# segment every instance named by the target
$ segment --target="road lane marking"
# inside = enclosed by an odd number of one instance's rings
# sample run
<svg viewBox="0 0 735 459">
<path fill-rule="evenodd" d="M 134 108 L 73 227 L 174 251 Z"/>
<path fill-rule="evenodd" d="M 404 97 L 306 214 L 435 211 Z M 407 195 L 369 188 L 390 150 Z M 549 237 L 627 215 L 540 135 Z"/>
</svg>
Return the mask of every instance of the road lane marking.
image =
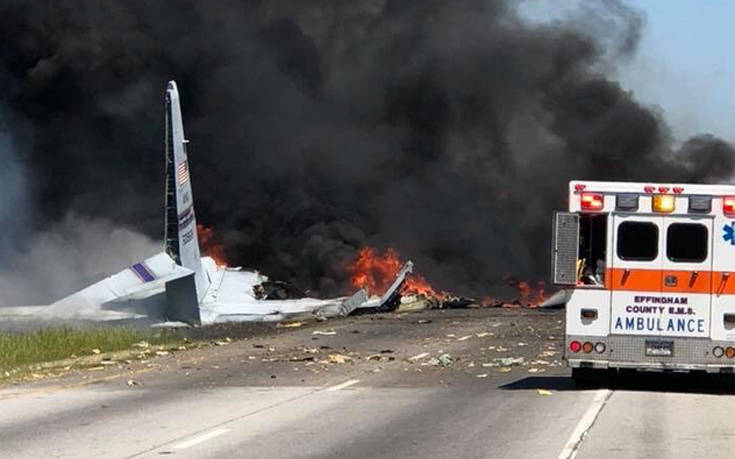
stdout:
<svg viewBox="0 0 735 459">
<path fill-rule="evenodd" d="M 360 380 L 358 379 L 352 379 L 337 385 L 329 387 L 330 388 L 325 389 L 325 391 L 337 391 L 356 384 L 360 382 Z"/>
<path fill-rule="evenodd" d="M 575 459 L 580 445 L 587 433 L 594 423 L 605 404 L 613 392 L 608 389 L 599 389 L 595 394 L 592 403 L 579 421 L 561 453 L 559 454 L 558 459 Z"/>
<path fill-rule="evenodd" d="M 408 360 L 411 361 L 418 360 L 428 356 L 429 354 L 428 352 L 424 352 L 422 353 L 409 358 Z"/>
<path fill-rule="evenodd" d="M 221 428 L 193 438 L 175 445 L 171 448 L 178 450 L 186 449 L 214 438 L 226 433 L 230 432 L 230 429 L 225 428 Z"/>
</svg>

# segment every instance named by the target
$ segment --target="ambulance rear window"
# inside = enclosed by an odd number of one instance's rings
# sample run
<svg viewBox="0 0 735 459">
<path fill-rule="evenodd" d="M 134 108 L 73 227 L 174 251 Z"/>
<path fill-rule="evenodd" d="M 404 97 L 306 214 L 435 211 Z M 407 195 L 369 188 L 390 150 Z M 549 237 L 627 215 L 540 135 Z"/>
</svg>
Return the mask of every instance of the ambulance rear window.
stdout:
<svg viewBox="0 0 735 459">
<path fill-rule="evenodd" d="M 673 223 L 668 227 L 667 234 L 667 257 L 674 262 L 681 262 L 698 263 L 706 260 L 708 251 L 708 231 L 705 225 L 693 223 Z"/>
<path fill-rule="evenodd" d="M 617 245 L 617 253 L 619 258 L 623 260 L 636 261 L 651 261 L 657 258 L 658 252 L 658 228 L 656 224 L 651 222 L 629 221 L 620 224 L 618 228 Z"/>
</svg>

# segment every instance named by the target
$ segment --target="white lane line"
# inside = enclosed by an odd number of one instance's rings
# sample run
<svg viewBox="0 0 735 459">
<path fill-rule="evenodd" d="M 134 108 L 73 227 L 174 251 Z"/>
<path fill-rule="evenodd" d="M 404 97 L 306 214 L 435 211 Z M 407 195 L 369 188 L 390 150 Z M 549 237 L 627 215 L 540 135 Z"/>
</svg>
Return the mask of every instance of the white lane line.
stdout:
<svg viewBox="0 0 735 459">
<path fill-rule="evenodd" d="M 325 389 L 325 391 L 337 391 L 356 384 L 360 382 L 360 380 L 358 379 L 352 379 L 337 385 L 329 387 L 330 388 Z"/>
<path fill-rule="evenodd" d="M 177 444 L 172 447 L 172 449 L 180 450 L 188 448 L 204 442 L 226 433 L 231 431 L 229 430 L 231 429 L 221 428 L 193 438 L 183 442 Z"/>
<path fill-rule="evenodd" d="M 573 432 L 561 453 L 559 454 L 558 459 L 574 459 L 577 454 L 579 446 L 597 418 L 600 412 L 611 395 L 612 391 L 608 389 L 599 389 L 596 393 L 591 404 L 576 426 Z"/>
</svg>

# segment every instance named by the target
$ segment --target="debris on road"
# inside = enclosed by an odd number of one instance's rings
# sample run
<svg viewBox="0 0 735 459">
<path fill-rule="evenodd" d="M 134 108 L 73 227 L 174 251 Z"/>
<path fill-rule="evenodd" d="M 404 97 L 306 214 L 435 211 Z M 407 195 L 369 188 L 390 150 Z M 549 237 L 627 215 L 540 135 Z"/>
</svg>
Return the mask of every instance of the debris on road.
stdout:
<svg viewBox="0 0 735 459">
<path fill-rule="evenodd" d="M 312 332 L 312 335 L 325 336 L 335 336 L 337 333 L 334 331 L 326 331 L 316 330 Z"/>
<path fill-rule="evenodd" d="M 545 396 L 553 395 L 552 394 L 552 392 L 548 390 L 544 389 L 537 389 L 537 391 L 538 395 Z"/>
<path fill-rule="evenodd" d="M 261 300 L 276 300 L 301 299 L 306 297 L 305 293 L 291 284 L 286 282 L 280 281 L 267 280 L 259 284 L 253 286 L 253 292 L 256 299 Z"/>
<path fill-rule="evenodd" d="M 443 353 L 437 357 L 433 357 L 428 361 L 421 365 L 440 366 L 447 367 L 451 365 L 454 361 L 451 355 L 447 353 Z"/>
<path fill-rule="evenodd" d="M 443 366 L 448 366 L 452 364 L 453 363 L 453 359 L 451 355 L 447 353 L 444 353 L 438 357 L 439 360 Z"/>
<path fill-rule="evenodd" d="M 425 357 L 429 356 L 429 354 L 428 352 L 424 352 L 417 355 L 408 358 L 409 361 L 414 361 L 425 358 Z"/>
<path fill-rule="evenodd" d="M 304 322 L 296 322 L 280 323 L 280 322 L 275 326 L 278 328 L 297 328 L 302 326 Z"/>
<path fill-rule="evenodd" d="M 525 358 L 521 357 L 516 358 L 510 357 L 506 358 L 503 358 L 495 359 L 495 361 L 499 362 L 501 366 L 507 367 L 517 365 L 521 365 L 524 363 L 524 359 Z"/>
<path fill-rule="evenodd" d="M 341 354 L 330 354 L 329 353 L 328 358 L 329 363 L 333 363 L 342 364 L 352 360 L 352 357 Z"/>
</svg>

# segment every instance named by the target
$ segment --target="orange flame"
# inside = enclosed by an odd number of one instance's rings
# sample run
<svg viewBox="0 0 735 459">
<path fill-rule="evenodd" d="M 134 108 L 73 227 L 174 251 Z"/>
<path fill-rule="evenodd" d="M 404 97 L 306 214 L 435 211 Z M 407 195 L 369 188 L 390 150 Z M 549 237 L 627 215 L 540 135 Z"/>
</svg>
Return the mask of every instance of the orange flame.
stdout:
<svg viewBox="0 0 735 459">
<path fill-rule="evenodd" d="M 224 247 L 217 237 L 214 233 L 211 227 L 207 227 L 201 224 L 197 224 L 197 232 L 199 240 L 200 249 L 204 255 L 212 258 L 218 266 L 227 266 L 227 263 L 225 255 Z"/>
<path fill-rule="evenodd" d="M 505 281 L 516 289 L 519 295 L 520 302 L 529 307 L 536 307 L 545 301 L 548 297 L 545 283 L 541 281 L 537 281 L 535 285 L 533 285 L 528 281 L 517 281 L 510 278 L 506 277 Z"/>
<path fill-rule="evenodd" d="M 383 255 L 378 254 L 374 248 L 370 247 L 364 247 L 358 253 L 358 257 L 349 268 L 353 285 L 358 288 L 365 288 L 368 292 L 381 294 L 389 288 L 400 268 L 401 264 L 397 253 L 391 248 L 387 249 Z"/>
<path fill-rule="evenodd" d="M 358 253 L 358 257 L 349 268 L 353 286 L 365 289 L 374 294 L 382 294 L 389 288 L 403 264 L 397 252 L 389 247 L 383 254 L 379 254 L 373 247 L 364 247 Z M 428 297 L 434 297 L 441 300 L 445 298 L 445 294 L 437 291 L 420 275 L 412 274 L 406 278 L 401 290 L 401 294 L 409 294 L 424 295 Z"/>
</svg>

